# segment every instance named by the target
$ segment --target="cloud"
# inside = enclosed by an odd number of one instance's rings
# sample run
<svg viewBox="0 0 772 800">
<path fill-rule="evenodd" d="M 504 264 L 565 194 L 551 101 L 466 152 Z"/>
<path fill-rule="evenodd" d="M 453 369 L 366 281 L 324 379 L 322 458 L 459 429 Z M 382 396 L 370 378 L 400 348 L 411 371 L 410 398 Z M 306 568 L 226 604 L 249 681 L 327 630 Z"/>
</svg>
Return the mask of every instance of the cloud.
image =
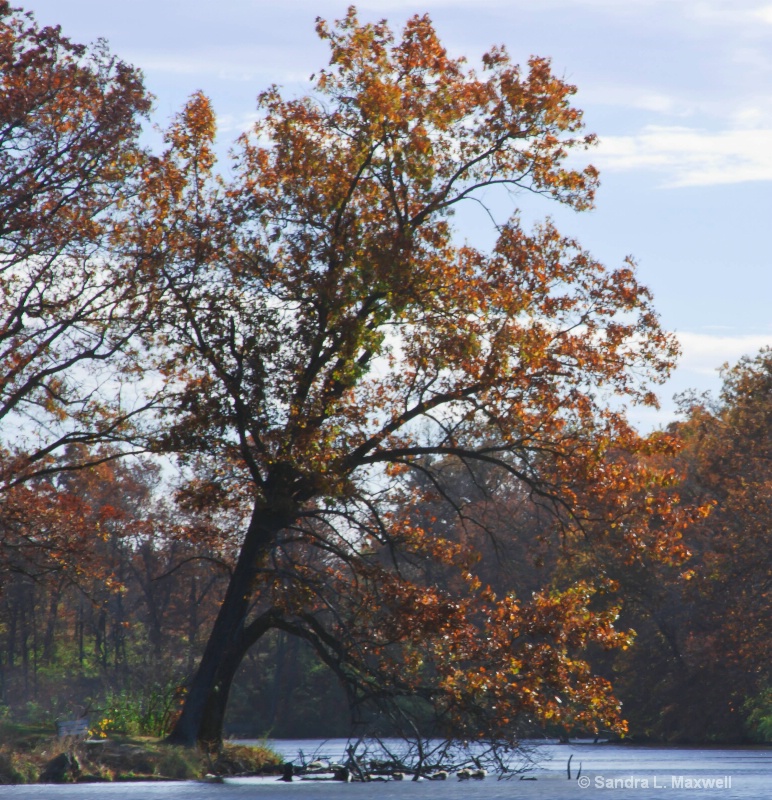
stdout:
<svg viewBox="0 0 772 800">
<path fill-rule="evenodd" d="M 715 376 L 719 367 L 725 363 L 732 365 L 745 355 L 753 355 L 766 346 L 772 346 L 772 332 L 765 334 L 745 334 L 683 332 L 676 334 L 682 348 L 682 356 L 678 366 L 679 371 L 694 373 L 705 376 Z"/>
<path fill-rule="evenodd" d="M 772 180 L 772 128 L 713 132 L 680 126 L 660 126 L 650 125 L 635 135 L 602 137 L 595 160 L 602 169 L 613 171 L 643 170 L 663 174 L 665 187 L 702 186 Z"/>
<path fill-rule="evenodd" d="M 591 84 L 579 87 L 578 96 L 580 105 L 603 105 L 621 108 L 630 108 L 681 117 L 686 117 L 695 112 L 695 104 L 693 99 L 687 101 L 683 97 L 661 90 L 642 87 L 629 84 Z"/>
<path fill-rule="evenodd" d="M 670 8 L 688 17 L 721 24 L 728 20 L 735 24 L 742 24 L 751 21 L 760 21 L 772 24 L 772 4 L 758 8 L 758 0 L 735 0 L 731 4 L 724 0 L 627 0 L 623 3 L 618 0 L 541 0 L 540 6 L 550 8 L 586 8 L 602 10 L 621 15 L 627 15 L 632 10 L 656 9 L 661 13 Z M 533 8 L 533 0 L 478 0 L 473 3 L 469 0 L 422 0 L 421 4 L 413 0 L 361 0 L 357 4 L 358 8 L 375 11 L 403 10 L 414 11 L 420 8 L 433 8 L 474 7 L 478 9 L 492 9 L 518 7 Z"/>
<path fill-rule="evenodd" d="M 772 5 L 767 4 L 760 7 L 757 0 L 742 0 L 729 3 L 724 0 L 693 0 L 685 4 L 688 9 L 688 13 L 694 18 L 705 22 L 725 26 L 741 26 L 746 27 L 761 24 L 772 25 Z M 763 33 L 758 29 L 756 33 Z"/>
<path fill-rule="evenodd" d="M 208 77 L 237 82 L 251 82 L 308 83 L 309 77 L 314 70 L 315 61 L 309 57 L 307 69 L 294 51 L 287 51 L 275 47 L 232 48 L 226 52 L 216 48 L 206 48 L 202 52 L 192 53 L 184 51 L 162 53 L 151 51 L 129 51 L 126 57 L 129 62 L 137 65 L 147 73 L 160 73 L 170 75 Z"/>
<path fill-rule="evenodd" d="M 239 135 L 248 131 L 252 130 L 260 115 L 254 112 L 239 115 L 229 114 L 217 115 L 217 131 L 219 135 L 230 134 Z"/>
<path fill-rule="evenodd" d="M 628 415 L 632 423 L 643 433 L 665 427 L 679 416 L 679 408 L 674 397 L 686 391 L 708 392 L 715 397 L 719 395 L 722 385 L 719 369 L 724 364 L 734 365 L 745 355 L 754 356 L 761 348 L 772 345 L 772 330 L 765 334 L 734 334 L 725 329 L 717 332 L 683 332 L 676 334 L 682 346 L 682 355 L 671 377 L 657 392 L 661 404 L 661 408 L 633 407 L 628 409 Z"/>
<path fill-rule="evenodd" d="M 520 6 L 529 8 L 533 6 L 533 0 L 475 0 L 423 0 L 419 3 L 414 0 L 360 0 L 356 5 L 360 9 L 376 10 L 403 9 L 414 10 L 418 8 L 449 7 L 473 7 L 479 9 L 491 9 L 516 7 Z M 591 7 L 604 8 L 617 12 L 624 13 L 624 8 L 645 8 L 662 6 L 681 7 L 701 4 L 692 0 L 628 0 L 624 4 L 617 0 L 541 0 L 541 7 L 561 7 L 565 8 L 578 7 Z M 723 0 L 713 0 L 719 3 Z"/>
</svg>

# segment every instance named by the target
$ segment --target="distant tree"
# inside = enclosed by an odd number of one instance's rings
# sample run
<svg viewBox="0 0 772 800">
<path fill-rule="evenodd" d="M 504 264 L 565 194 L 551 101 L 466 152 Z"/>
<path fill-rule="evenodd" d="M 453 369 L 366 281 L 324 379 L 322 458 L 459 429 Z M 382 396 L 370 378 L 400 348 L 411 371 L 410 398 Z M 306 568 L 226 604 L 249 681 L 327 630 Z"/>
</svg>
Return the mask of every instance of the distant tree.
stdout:
<svg viewBox="0 0 772 800">
<path fill-rule="evenodd" d="M 732 367 L 724 366 L 722 392 L 716 401 L 687 395 L 683 400 L 686 419 L 677 428 L 685 443 L 682 457 L 688 473 L 682 489 L 685 502 L 710 503 L 714 511 L 700 524 L 688 530 L 685 542 L 694 555 L 680 601 L 687 614 L 679 615 L 682 668 L 669 715 L 662 719 L 663 734 L 692 739 L 702 736 L 739 740 L 752 734 L 745 722 L 757 701 L 772 684 L 772 619 L 772 550 L 769 543 L 772 526 L 772 351 L 768 348 L 753 357 L 745 357 Z M 686 725 L 678 713 L 689 703 L 691 725 Z"/>
<path fill-rule="evenodd" d="M 612 658 L 616 686 L 634 734 L 666 741 L 743 741 L 756 735 L 747 718 L 761 722 L 770 712 L 763 707 L 769 687 L 772 634 L 769 611 L 772 574 L 769 541 L 772 518 L 772 355 L 768 348 L 723 370 L 724 385 L 718 398 L 687 393 L 681 399 L 683 420 L 670 426 L 669 434 L 676 448 L 662 461 L 683 476 L 675 489 L 680 505 L 707 510 L 682 529 L 683 556 L 668 564 L 649 556 L 630 564 L 608 548 L 595 547 L 587 563 L 594 572 L 604 570 L 618 581 L 622 603 L 622 620 L 637 631 L 635 646 Z"/>
<path fill-rule="evenodd" d="M 491 253 L 460 244 L 451 217 L 466 199 L 485 204 L 492 191 L 541 194 L 580 210 L 591 206 L 598 174 L 566 165 L 569 154 L 592 145 L 570 100 L 575 89 L 554 76 L 546 59 L 533 58 L 522 74 L 500 47 L 484 56 L 481 76 L 446 54 L 427 17 L 413 17 L 397 42 L 386 24 L 360 24 L 354 10 L 332 28 L 320 21 L 316 30 L 332 49 L 331 65 L 315 77 L 315 95 L 286 101 L 275 87 L 260 95 L 260 122 L 238 142 L 232 179 L 214 177 L 214 114 L 205 96 L 195 95 L 167 133 L 168 151 L 150 163 L 123 242 L 130 270 L 139 269 L 157 297 L 151 346 L 167 383 L 165 429 L 157 448 L 180 455 L 196 474 L 184 495 L 192 506 L 230 505 L 244 509 L 244 525 L 231 532 L 241 549 L 216 621 L 171 739 L 177 743 L 218 742 L 232 678 L 248 647 L 275 626 L 308 639 L 355 693 L 399 706 L 399 698 L 422 695 L 460 729 L 475 718 L 491 736 L 510 736 L 521 716 L 621 726 L 608 684 L 594 677 L 578 655 L 591 639 L 611 646 L 627 640 L 612 629 L 613 611 L 593 610 L 591 585 L 580 584 L 527 600 L 497 595 L 480 585 L 458 548 L 421 528 L 404 510 L 418 506 L 422 494 L 402 479 L 416 471 L 453 510 L 440 464 L 479 465 L 507 476 L 566 530 L 595 535 L 615 527 L 622 547 L 668 549 L 678 527 L 648 525 L 669 513 L 663 478 L 655 471 L 606 461 L 611 448 L 657 448 L 639 441 L 613 397 L 632 403 L 655 404 L 649 385 L 666 377 L 676 352 L 675 341 L 664 333 L 631 264 L 610 272 L 547 222 L 527 233 L 514 215 L 500 227 Z M 413 553 L 453 563 L 459 572 L 463 595 L 410 578 L 405 562 Z"/>
<path fill-rule="evenodd" d="M 198 628 L 211 626 L 232 557 L 232 546 L 217 537 L 217 531 L 199 514 L 193 522 L 159 491 L 159 466 L 141 459 L 102 459 L 102 463 L 84 466 L 99 459 L 84 452 L 84 445 L 70 445 L 51 474 L 22 482 L 4 492 L 0 524 L 0 701 L 9 707 L 12 718 L 25 719 L 28 701 L 48 715 L 47 721 L 87 705 L 104 710 L 114 725 L 130 725 L 135 733 L 147 727 L 141 718 L 148 703 L 161 704 L 164 719 L 151 715 L 156 736 L 165 731 L 156 727 L 178 706 L 175 690 L 200 654 L 203 637 Z"/>
<path fill-rule="evenodd" d="M 131 407 L 137 396 L 117 385 L 119 367 L 147 303 L 136 277 L 122 265 L 120 272 L 112 268 L 104 255 L 113 231 L 117 203 L 138 163 L 137 134 L 151 104 L 138 71 L 111 56 L 102 42 L 88 48 L 71 43 L 58 28 L 40 28 L 32 17 L 2 0 L 0 4 L 0 491 L 49 469 L 68 444 L 122 440 L 135 409 Z M 122 380 L 126 384 L 131 373 L 125 370 Z"/>
<path fill-rule="evenodd" d="M 772 349 L 766 348 L 754 357 L 744 357 L 737 364 L 723 369 L 723 387 L 717 404 L 691 402 L 687 421 L 679 428 L 686 442 L 685 456 L 690 466 L 690 478 L 683 488 L 698 500 L 714 504 L 715 510 L 692 535 L 689 544 L 700 557 L 696 576 L 705 594 L 707 615 L 702 632 L 722 654 L 730 674 L 743 675 L 746 688 L 765 688 L 772 679 L 769 668 L 772 658 L 772 623 L 769 612 L 772 605 L 772 550 L 769 545 L 772 526 Z"/>
</svg>

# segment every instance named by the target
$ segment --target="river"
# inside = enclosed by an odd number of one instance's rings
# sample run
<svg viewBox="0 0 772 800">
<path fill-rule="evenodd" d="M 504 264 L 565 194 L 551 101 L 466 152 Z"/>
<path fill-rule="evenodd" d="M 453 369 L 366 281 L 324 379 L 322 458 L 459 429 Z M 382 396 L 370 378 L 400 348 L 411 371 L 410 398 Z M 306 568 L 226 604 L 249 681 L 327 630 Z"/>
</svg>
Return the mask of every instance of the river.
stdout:
<svg viewBox="0 0 772 800">
<path fill-rule="evenodd" d="M 600 798 L 604 800 L 664 800 L 683 797 L 719 800 L 772 800 L 772 748 L 686 748 L 608 744 L 537 744 L 538 765 L 526 775 L 537 780 L 498 780 L 490 776 L 482 781 L 458 781 L 454 776 L 445 781 L 369 783 L 340 783 L 296 780 L 287 785 L 274 778 L 233 778 L 222 784 L 187 782 L 42 786 L 0 786 L 0 796 L 33 800 L 247 800 L 441 800 L 576 800 Z M 297 759 L 300 750 L 308 758 L 319 755 L 342 760 L 345 740 L 275 740 L 270 743 L 289 760 Z M 572 780 L 567 780 L 566 765 L 571 755 Z M 581 763 L 581 777 L 576 778 Z"/>
</svg>

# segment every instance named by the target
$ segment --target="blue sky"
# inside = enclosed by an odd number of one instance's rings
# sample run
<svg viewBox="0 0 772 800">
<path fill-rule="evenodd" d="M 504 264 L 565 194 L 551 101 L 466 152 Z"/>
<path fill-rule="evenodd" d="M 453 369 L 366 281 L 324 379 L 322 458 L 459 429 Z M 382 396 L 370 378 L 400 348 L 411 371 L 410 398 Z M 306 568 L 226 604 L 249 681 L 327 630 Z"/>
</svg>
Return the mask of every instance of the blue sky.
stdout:
<svg viewBox="0 0 772 800">
<path fill-rule="evenodd" d="M 772 343 L 772 42 L 772 2 L 759 0 L 375 0 L 357 4 L 362 20 L 389 19 L 396 28 L 411 14 L 428 12 L 450 53 L 467 56 L 472 65 L 492 44 L 505 44 L 515 60 L 524 63 L 530 54 L 552 57 L 554 72 L 578 86 L 575 103 L 584 110 L 588 130 L 598 134 L 601 144 L 587 158 L 602 171 L 596 210 L 577 215 L 536 199 L 522 198 L 527 218 L 552 214 L 563 231 L 576 236 L 596 257 L 613 267 L 629 254 L 637 260 L 641 280 L 652 289 L 664 326 L 678 334 L 684 353 L 674 377 L 661 391 L 663 411 L 633 415 L 646 429 L 672 418 L 672 393 L 688 388 L 717 390 L 717 367 Z M 223 148 L 254 119 L 255 95 L 272 82 L 297 95 L 307 90 L 307 77 L 326 63 L 328 53 L 313 31 L 316 15 L 331 20 L 343 16 L 348 3 L 325 0 L 133 0 L 121 3 L 93 0 L 17 0 L 44 24 L 58 24 L 75 41 L 88 42 L 104 36 L 118 55 L 144 69 L 147 86 L 156 95 L 156 120 L 163 125 L 198 88 L 211 96 L 219 116 Z"/>
</svg>

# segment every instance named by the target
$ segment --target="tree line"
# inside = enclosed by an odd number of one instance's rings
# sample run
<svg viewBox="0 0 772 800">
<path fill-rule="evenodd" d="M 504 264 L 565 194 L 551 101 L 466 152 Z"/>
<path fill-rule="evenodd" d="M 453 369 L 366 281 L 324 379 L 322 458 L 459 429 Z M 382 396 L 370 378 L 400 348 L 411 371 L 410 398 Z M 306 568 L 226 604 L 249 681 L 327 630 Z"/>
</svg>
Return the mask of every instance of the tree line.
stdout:
<svg viewBox="0 0 772 800">
<path fill-rule="evenodd" d="M 510 746 L 534 731 L 625 733 L 629 717 L 644 735 L 693 737 L 680 711 L 690 692 L 719 719 L 734 719 L 738 737 L 768 725 L 768 672 L 763 661 L 768 587 L 763 515 L 768 352 L 728 373 L 725 394 L 715 407 L 693 398 L 682 424 L 645 438 L 633 430 L 620 403 L 651 405 L 677 354 L 676 340 L 663 329 L 631 262 L 609 270 L 547 221 L 526 231 L 513 202 L 490 251 L 461 242 L 453 219 L 468 200 L 486 204 L 493 192 L 542 195 L 580 211 L 591 207 L 598 178 L 594 167 L 573 168 L 567 157 L 591 146 L 569 86 L 538 57 L 521 70 L 500 46 L 484 55 L 479 73 L 446 53 L 426 16 L 413 17 L 398 38 L 385 22 L 361 24 L 354 9 L 333 25 L 316 21 L 331 57 L 305 97 L 287 100 L 275 86 L 259 94 L 257 125 L 237 141 L 228 170 L 216 163 L 214 111 L 207 97 L 196 93 L 167 128 L 162 152 L 150 152 L 138 139 L 151 105 L 140 74 L 98 45 L 85 48 L 0 1 L 0 290 L 0 562 L 3 572 L 2 678 L 7 702 L 71 703 L 76 695 L 187 745 L 219 746 L 229 715 L 255 704 L 266 731 L 323 723 L 319 708 L 348 706 L 352 723 L 410 737 L 441 735 Z M 759 456 L 733 451 L 753 422 Z M 653 683 L 643 699 L 633 690 L 637 676 Z M 739 522 L 752 505 L 761 523 Z"/>
<path fill-rule="evenodd" d="M 683 545 L 690 553 L 664 565 L 653 554 L 634 563 L 619 558 L 616 548 L 560 539 L 538 509 L 507 487 L 492 487 L 484 475 L 457 470 L 449 480 L 457 503 L 465 497 L 467 521 L 440 517 L 444 506 L 437 497 L 422 504 L 420 525 L 476 554 L 475 572 L 494 592 L 526 596 L 550 586 L 604 575 L 620 608 L 619 627 L 636 631 L 626 649 L 589 654 L 590 664 L 611 680 L 634 738 L 693 742 L 768 740 L 770 731 L 768 598 L 771 571 L 766 537 L 769 526 L 769 462 L 772 353 L 765 351 L 726 370 L 720 398 L 683 397 L 682 420 L 667 431 L 678 445 L 666 460 L 680 473 L 679 502 L 709 504 L 712 512 L 683 531 Z M 234 551 L 218 528 L 158 496 L 159 468 L 149 463 L 118 461 L 28 484 L 6 497 L 2 524 L 3 584 L 0 641 L 0 699 L 11 717 L 50 721 L 89 708 L 95 724 L 110 718 L 115 729 L 162 734 L 180 708 L 181 690 L 195 667 L 232 567 Z M 303 640 L 276 629 L 247 653 L 236 680 L 225 733 L 254 736 L 327 736 L 348 734 L 352 720 L 340 682 Z M 411 564 L 423 585 L 452 587 L 454 571 L 425 558 Z M 556 736 L 585 733 L 581 726 L 528 726 L 531 735 L 547 732 Z M 62 537 L 56 555 L 54 533 Z"/>
</svg>

